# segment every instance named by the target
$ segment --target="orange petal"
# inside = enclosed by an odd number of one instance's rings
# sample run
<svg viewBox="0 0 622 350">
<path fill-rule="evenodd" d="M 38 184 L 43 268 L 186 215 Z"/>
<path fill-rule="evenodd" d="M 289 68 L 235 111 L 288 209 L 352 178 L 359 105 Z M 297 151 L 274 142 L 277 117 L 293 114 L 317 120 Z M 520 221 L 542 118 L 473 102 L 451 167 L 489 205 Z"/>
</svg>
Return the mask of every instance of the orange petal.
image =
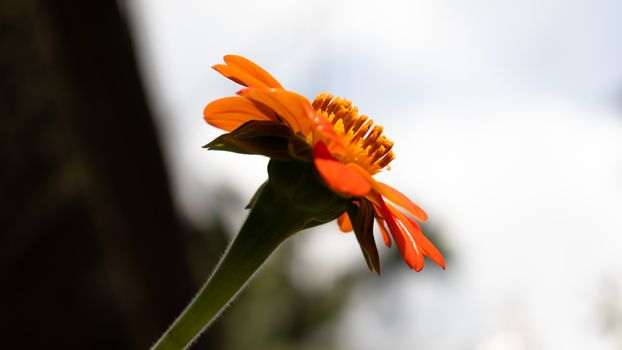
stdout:
<svg viewBox="0 0 622 350">
<path fill-rule="evenodd" d="M 424 253 L 428 257 L 444 269 L 446 268 L 445 260 L 440 252 L 436 247 L 423 233 L 419 225 L 414 220 L 409 217 L 404 215 L 408 222 L 416 228 L 413 231 L 415 240 L 421 247 Z"/>
<path fill-rule="evenodd" d="M 308 109 L 306 105 L 311 105 L 305 97 L 290 91 L 275 89 L 264 89 L 248 88 L 237 92 L 240 95 L 263 104 L 275 111 L 276 113 L 295 133 L 300 132 L 305 135 L 309 134 L 311 123 L 308 113 Z"/>
<path fill-rule="evenodd" d="M 252 120 L 274 120 L 261 111 L 249 100 L 242 97 L 235 96 L 216 100 L 208 104 L 204 110 L 204 117 L 205 121 L 214 126 L 230 132 L 234 130 L 245 122 Z"/>
<path fill-rule="evenodd" d="M 386 226 L 385 221 L 379 218 L 376 218 L 377 226 L 379 227 L 385 246 L 390 247 L 391 247 L 392 243 L 388 232 Z"/>
<path fill-rule="evenodd" d="M 381 182 L 376 181 L 365 169 L 354 163 L 350 163 L 347 165 L 354 168 L 372 184 L 373 189 L 387 199 L 405 209 L 420 221 L 426 221 L 428 217 L 426 213 L 418 206 L 395 188 Z"/>
<path fill-rule="evenodd" d="M 371 185 L 359 172 L 349 167 L 332 157 L 325 144 L 321 140 L 315 144 L 313 152 L 314 164 L 319 173 L 330 188 L 337 192 L 348 196 L 359 197 L 371 192 Z"/>
<path fill-rule="evenodd" d="M 347 212 L 344 212 L 338 219 L 338 224 L 341 231 L 345 233 L 351 232 L 353 229 L 351 221 Z"/>
<path fill-rule="evenodd" d="M 346 154 L 347 151 L 341 138 L 335 131 L 331 122 L 322 115 L 314 111 L 310 105 L 311 109 L 308 113 L 312 116 L 312 124 L 313 140 L 322 140 L 333 154 Z"/>
<path fill-rule="evenodd" d="M 423 253 L 416 244 L 413 238 L 406 229 L 401 222 L 389 208 L 380 195 L 379 194 L 378 199 L 380 203 L 383 216 L 387 223 L 391 233 L 397 245 L 404 260 L 409 266 L 417 271 L 423 270 L 424 265 L 424 260 Z"/>
<path fill-rule="evenodd" d="M 255 77 L 246 72 L 235 67 L 227 66 L 229 65 L 218 64 L 211 67 L 224 76 L 237 83 L 248 87 L 261 88 L 269 88 L 267 85 Z"/>
<path fill-rule="evenodd" d="M 275 79 L 266 71 L 251 61 L 241 56 L 228 55 L 224 57 L 226 64 L 227 65 L 219 64 L 212 67 L 224 76 L 239 84 L 249 87 L 260 88 L 274 88 L 283 89 L 279 82 Z"/>
<path fill-rule="evenodd" d="M 373 188 L 387 199 L 405 209 L 416 218 L 422 222 L 426 221 L 428 217 L 426 213 L 418 206 L 408 198 L 400 192 L 394 188 L 386 184 L 376 181 Z"/>
<path fill-rule="evenodd" d="M 237 68 L 242 71 L 247 72 L 247 73 L 263 83 L 270 88 L 274 88 L 283 89 L 280 83 L 270 74 L 265 70 L 258 65 L 251 61 L 241 56 L 235 55 L 228 55 L 224 57 L 224 60 L 229 66 Z"/>
<path fill-rule="evenodd" d="M 377 194 L 372 192 L 374 194 L 370 194 L 364 197 L 372 202 L 374 209 L 375 213 L 374 213 L 376 221 L 381 233 L 384 242 L 386 247 L 391 247 L 392 243 L 388 231 L 383 215 L 380 205 L 376 197 L 380 197 Z"/>
<path fill-rule="evenodd" d="M 412 236 L 417 246 L 420 247 L 424 254 L 435 262 L 444 269 L 446 267 L 444 259 L 441 253 L 427 237 L 423 233 L 418 223 L 414 220 L 389 205 L 389 207 L 402 223 L 407 230 Z"/>
</svg>

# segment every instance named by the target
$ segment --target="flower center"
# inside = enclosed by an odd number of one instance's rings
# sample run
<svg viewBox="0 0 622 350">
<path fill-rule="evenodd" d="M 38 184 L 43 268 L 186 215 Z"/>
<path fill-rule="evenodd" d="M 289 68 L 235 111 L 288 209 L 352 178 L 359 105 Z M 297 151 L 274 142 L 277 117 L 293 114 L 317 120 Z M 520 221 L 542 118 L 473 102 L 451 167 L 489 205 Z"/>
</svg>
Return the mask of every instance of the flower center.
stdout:
<svg viewBox="0 0 622 350">
<path fill-rule="evenodd" d="M 357 107 L 353 106 L 351 101 L 323 93 L 316 97 L 312 105 L 315 110 L 326 118 L 332 124 L 335 131 L 341 139 L 346 150 L 346 154 L 340 154 L 334 155 L 341 161 L 345 163 L 352 162 L 357 164 L 365 169 L 372 175 L 377 173 L 382 169 L 386 167 L 390 170 L 389 164 L 395 157 L 392 151 L 393 143 L 382 135 L 383 127 L 378 125 L 373 126 L 373 120 L 364 115 L 359 116 Z"/>
</svg>

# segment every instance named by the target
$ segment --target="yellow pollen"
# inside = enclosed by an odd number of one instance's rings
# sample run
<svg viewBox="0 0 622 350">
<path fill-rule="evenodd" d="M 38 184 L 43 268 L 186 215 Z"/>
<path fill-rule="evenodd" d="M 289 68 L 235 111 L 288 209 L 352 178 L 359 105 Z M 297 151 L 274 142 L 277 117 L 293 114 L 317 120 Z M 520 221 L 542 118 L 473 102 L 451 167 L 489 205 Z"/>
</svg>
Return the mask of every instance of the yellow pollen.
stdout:
<svg viewBox="0 0 622 350">
<path fill-rule="evenodd" d="M 333 126 L 335 131 L 342 140 L 346 149 L 346 154 L 340 155 L 334 155 L 344 162 L 352 162 L 357 164 L 368 171 L 372 175 L 377 173 L 385 167 L 390 170 L 389 164 L 395 157 L 392 149 L 393 143 L 382 135 L 383 131 L 383 126 L 373 126 L 373 120 L 364 115 L 359 116 L 357 107 L 353 106 L 351 101 L 323 93 L 316 97 L 313 103 L 313 107 L 316 111 L 324 116 Z"/>
</svg>

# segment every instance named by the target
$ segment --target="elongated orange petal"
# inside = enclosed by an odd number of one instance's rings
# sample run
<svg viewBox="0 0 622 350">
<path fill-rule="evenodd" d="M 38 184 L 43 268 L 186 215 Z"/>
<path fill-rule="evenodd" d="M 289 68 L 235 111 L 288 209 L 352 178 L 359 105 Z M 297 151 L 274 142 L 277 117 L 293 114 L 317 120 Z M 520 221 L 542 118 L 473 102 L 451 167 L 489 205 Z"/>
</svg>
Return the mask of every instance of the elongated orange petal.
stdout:
<svg viewBox="0 0 622 350">
<path fill-rule="evenodd" d="M 284 89 L 281 85 L 272 75 L 255 63 L 241 56 L 235 55 L 225 55 L 224 60 L 229 66 L 234 67 L 238 69 L 247 73 L 263 83 L 269 88 L 273 88 Z"/>
<path fill-rule="evenodd" d="M 347 212 L 344 212 L 338 219 L 338 224 L 341 231 L 345 233 L 351 232 L 353 229 L 351 221 Z"/>
<path fill-rule="evenodd" d="M 386 184 L 376 181 L 374 185 L 374 190 L 382 195 L 387 199 L 405 209 L 416 218 L 421 221 L 426 221 L 428 217 L 426 213 L 418 206 L 408 198 L 400 192 L 394 188 Z"/>
<path fill-rule="evenodd" d="M 364 197 L 372 202 L 374 209 L 375 213 L 374 213 L 376 221 L 381 233 L 384 242 L 386 247 L 391 247 L 392 244 L 385 219 L 379 202 L 377 198 L 379 195 L 373 192 Z"/>
<path fill-rule="evenodd" d="M 388 205 L 389 209 L 395 214 L 405 227 L 412 236 L 417 246 L 419 246 L 425 255 L 432 259 L 435 262 L 444 269 L 446 268 L 444 259 L 442 255 L 434 245 L 423 233 L 420 226 L 417 222 L 401 212 L 390 205 Z"/>
<path fill-rule="evenodd" d="M 252 120 L 274 120 L 261 111 L 248 99 L 237 96 L 233 97 L 228 97 L 216 100 L 208 104 L 204 110 L 204 118 L 206 122 L 214 126 L 230 132 L 234 130 L 245 122 Z"/>
<path fill-rule="evenodd" d="M 332 157 L 325 144 L 321 140 L 315 144 L 313 152 L 314 164 L 319 173 L 330 188 L 339 193 L 349 196 L 359 197 L 371 192 L 371 185 L 359 172 L 345 165 L 336 159 Z"/>
<path fill-rule="evenodd" d="M 446 268 L 445 260 L 440 252 L 436 247 L 423 233 L 420 227 L 416 221 L 405 215 L 404 216 L 409 223 L 414 226 L 415 229 L 413 230 L 414 236 L 415 241 L 420 245 L 426 256 L 427 256 L 444 269 Z"/>
<path fill-rule="evenodd" d="M 229 65 L 218 64 L 211 67 L 224 76 L 235 82 L 239 84 L 247 87 L 260 88 L 270 88 L 265 83 L 254 77 L 248 73 L 235 67 L 227 66 Z"/>
<path fill-rule="evenodd" d="M 381 182 L 377 181 L 364 169 L 355 163 L 350 163 L 347 165 L 355 169 L 369 181 L 375 191 L 383 196 L 387 199 L 405 209 L 420 221 L 426 221 L 428 217 L 424 210 L 418 206 L 395 188 Z"/>
<path fill-rule="evenodd" d="M 380 203 L 383 216 L 389 227 L 391 234 L 397 245 L 404 260 L 409 266 L 417 271 L 423 270 L 424 265 L 424 260 L 423 253 L 416 244 L 412 236 L 403 225 L 403 223 L 397 218 L 384 201 L 379 194 L 377 197 Z"/>
<path fill-rule="evenodd" d="M 385 225 L 385 221 L 377 217 L 376 220 L 378 228 L 379 227 L 385 246 L 390 247 L 391 247 L 392 243 L 389 234 Z"/>
<path fill-rule="evenodd" d="M 311 126 L 311 118 L 308 114 L 309 109 L 305 105 L 310 103 L 302 96 L 296 93 L 290 91 L 275 89 L 264 89 L 248 88 L 237 92 L 240 95 L 263 104 L 275 111 L 279 117 L 281 117 L 283 122 L 287 124 L 295 132 L 302 132 L 305 136 L 309 134 Z"/>
</svg>

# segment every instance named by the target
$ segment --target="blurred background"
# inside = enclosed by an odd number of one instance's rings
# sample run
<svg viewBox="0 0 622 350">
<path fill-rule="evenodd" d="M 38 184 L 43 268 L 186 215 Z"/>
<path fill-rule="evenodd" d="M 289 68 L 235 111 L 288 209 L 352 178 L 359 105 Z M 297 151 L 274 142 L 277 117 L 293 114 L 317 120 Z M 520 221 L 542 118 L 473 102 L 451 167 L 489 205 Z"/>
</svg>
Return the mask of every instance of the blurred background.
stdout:
<svg viewBox="0 0 622 350">
<path fill-rule="evenodd" d="M 324 91 L 347 98 L 384 127 L 386 136 L 395 142 L 396 161 L 379 178 L 404 192 L 429 212 L 430 219 L 423 228 L 448 259 L 446 272 L 430 263 L 419 273 L 409 270 L 395 249 L 380 248 L 383 275 L 368 272 L 354 236 L 340 233 L 334 223 L 301 233 L 283 245 L 235 302 L 193 349 L 332 349 L 336 350 L 415 349 L 525 350 L 530 349 L 622 349 L 622 28 L 622 3 L 614 0 L 582 1 L 363 1 L 192 1 L 134 0 L 103 2 L 21 0 L 0 4 L 0 112 L 3 122 L 0 133 L 0 347 L 4 349 L 147 349 L 195 293 L 246 216 L 243 207 L 266 177 L 266 158 L 205 151 L 200 147 L 221 133 L 202 121 L 202 109 L 210 100 L 231 95 L 240 88 L 211 69 L 226 54 L 243 54 L 268 70 L 287 88 L 311 98 Z"/>
</svg>

